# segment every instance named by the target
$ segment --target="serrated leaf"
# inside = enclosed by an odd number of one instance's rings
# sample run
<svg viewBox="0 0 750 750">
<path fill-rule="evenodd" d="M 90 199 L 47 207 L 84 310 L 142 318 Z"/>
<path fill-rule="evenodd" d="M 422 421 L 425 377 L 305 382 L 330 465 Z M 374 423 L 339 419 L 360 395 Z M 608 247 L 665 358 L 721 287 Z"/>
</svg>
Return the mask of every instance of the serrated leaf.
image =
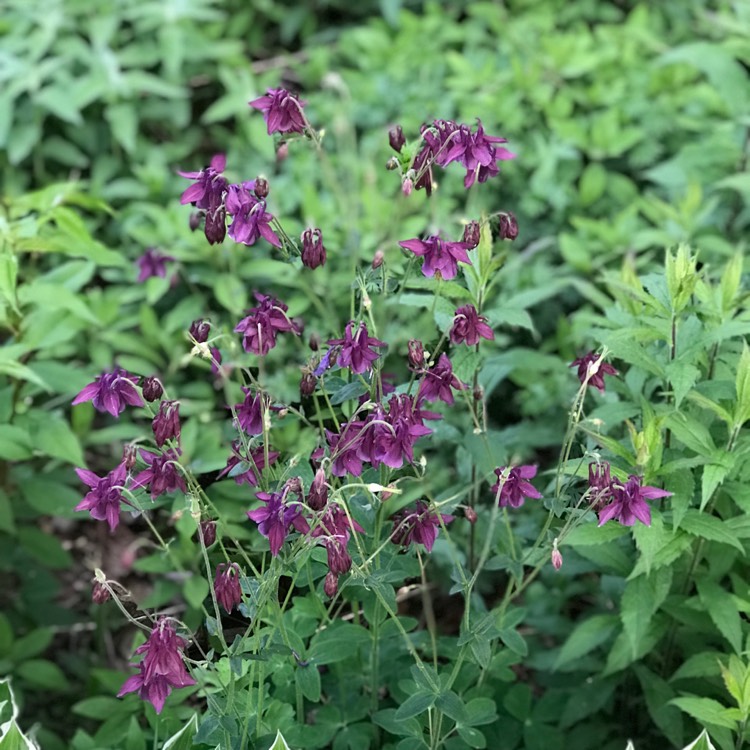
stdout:
<svg viewBox="0 0 750 750">
<path fill-rule="evenodd" d="M 744 548 L 737 534 L 720 519 L 693 509 L 688 509 L 683 517 L 680 528 L 695 536 L 733 546 L 744 554 Z"/>
<path fill-rule="evenodd" d="M 735 731 L 737 725 L 735 721 L 726 717 L 726 709 L 722 704 L 715 700 L 709 698 L 688 695 L 676 698 L 670 701 L 671 704 L 676 706 L 703 724 L 711 724 L 729 729 Z"/>
<path fill-rule="evenodd" d="M 418 691 L 406 699 L 398 708 L 394 717 L 396 721 L 400 721 L 415 717 L 421 714 L 434 705 L 437 697 L 434 693 L 423 691 Z"/>
<path fill-rule="evenodd" d="M 750 416 L 750 349 L 745 341 L 743 341 L 743 349 L 737 367 L 735 386 L 737 398 L 734 411 L 734 421 L 737 428 L 743 425 Z"/>
<path fill-rule="evenodd" d="M 672 568 L 661 568 L 648 575 L 642 575 L 628 580 L 621 601 L 621 617 L 624 629 L 631 646 L 633 658 L 639 653 L 642 640 L 647 633 L 651 619 L 668 594 L 672 578 Z"/>
<path fill-rule="evenodd" d="M 696 583 L 701 602 L 717 629 L 729 642 L 736 653 L 740 653 L 742 649 L 742 629 L 740 616 L 732 594 L 731 594 L 716 583 L 699 577 Z"/>
<path fill-rule="evenodd" d="M 617 626 L 618 620 L 616 615 L 601 614 L 589 617 L 575 627 L 562 646 L 555 664 L 555 670 L 567 664 L 576 660 L 592 651 L 609 638 Z"/>
</svg>

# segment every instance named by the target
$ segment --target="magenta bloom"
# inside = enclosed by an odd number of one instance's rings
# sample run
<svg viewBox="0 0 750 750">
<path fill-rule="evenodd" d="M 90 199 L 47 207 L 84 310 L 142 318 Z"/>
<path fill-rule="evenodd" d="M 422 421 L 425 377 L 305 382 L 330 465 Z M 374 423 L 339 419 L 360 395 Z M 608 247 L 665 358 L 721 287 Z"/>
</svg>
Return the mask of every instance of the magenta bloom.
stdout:
<svg viewBox="0 0 750 750">
<path fill-rule="evenodd" d="M 179 175 L 188 179 L 197 181 L 185 190 L 182 195 L 180 201 L 184 205 L 190 203 L 194 204 L 196 208 L 207 210 L 214 208 L 222 203 L 224 194 L 227 187 L 227 181 L 222 175 L 226 165 L 226 158 L 224 154 L 217 154 L 211 159 L 210 166 L 197 172 L 188 172 L 178 171 Z"/>
<path fill-rule="evenodd" d="M 321 510 L 325 507 L 328 501 L 328 494 L 329 486 L 326 480 L 325 472 L 322 468 L 318 468 L 310 487 L 306 502 L 309 508 L 316 511 Z"/>
<path fill-rule="evenodd" d="M 121 493 L 126 481 L 127 473 L 125 463 L 121 463 L 112 471 L 102 478 L 87 469 L 76 469 L 77 476 L 91 489 L 76 507 L 75 511 L 88 510 L 93 519 L 107 521 L 111 532 L 119 525 L 120 508 L 120 502 L 127 502 Z"/>
<path fill-rule="evenodd" d="M 255 495 L 266 504 L 260 508 L 247 512 L 247 516 L 258 524 L 258 528 L 261 534 L 269 539 L 271 554 L 277 556 L 285 540 L 290 527 L 301 520 L 306 527 L 306 524 L 302 518 L 298 508 L 286 504 L 281 493 L 270 493 L 260 492 Z"/>
<path fill-rule="evenodd" d="M 402 468 L 405 459 L 408 463 L 413 463 L 414 459 L 413 451 L 414 445 L 419 438 L 432 433 L 431 429 L 424 424 L 424 419 L 439 419 L 440 415 L 422 410 L 415 405 L 414 398 L 405 394 L 401 394 L 390 399 L 388 403 L 388 414 L 379 415 L 375 409 L 371 414 L 372 425 L 369 429 L 372 439 L 369 461 L 376 468 L 381 462 L 393 469 Z"/>
<path fill-rule="evenodd" d="M 354 321 L 350 321 L 347 325 L 343 339 L 334 339 L 327 342 L 331 346 L 341 345 L 337 361 L 340 366 L 350 368 L 353 373 L 361 374 L 371 369 L 372 364 L 380 355 L 372 347 L 385 347 L 386 343 L 368 335 L 368 330 L 365 323 L 361 321 L 355 334 L 353 331 Z"/>
<path fill-rule="evenodd" d="M 284 89 L 268 89 L 267 94 L 248 103 L 251 107 L 262 112 L 267 126 L 268 135 L 275 133 L 304 132 L 306 124 L 302 109 L 305 103 L 295 95 Z"/>
<path fill-rule="evenodd" d="M 243 449 L 240 441 L 232 441 L 232 454 L 228 459 L 225 468 L 219 473 L 218 478 L 222 478 L 227 475 L 234 478 L 236 484 L 248 483 L 253 486 L 258 486 L 260 474 L 265 467 L 265 451 L 262 445 L 252 449 L 246 454 Z M 279 456 L 279 451 L 269 450 L 268 455 L 269 465 L 273 464 Z"/>
<path fill-rule="evenodd" d="M 157 446 L 162 447 L 169 440 L 177 439 L 179 442 L 181 429 L 179 414 L 179 402 L 171 400 L 160 401 L 159 411 L 152 421 L 152 428 Z"/>
<path fill-rule="evenodd" d="M 362 458 L 358 453 L 364 437 L 363 430 L 365 422 L 361 421 L 351 421 L 341 425 L 341 432 L 337 434 L 326 430 L 326 437 L 329 447 L 331 458 L 331 473 L 335 476 L 343 476 L 347 473 L 357 476 L 361 475 L 363 469 Z"/>
<path fill-rule="evenodd" d="M 326 250 L 323 244 L 321 230 L 317 228 L 313 229 L 308 228 L 302 233 L 301 238 L 302 245 L 301 258 L 303 265 L 311 269 L 314 269 L 325 264 L 327 255 Z"/>
<path fill-rule="evenodd" d="M 243 347 L 246 352 L 261 355 L 267 354 L 276 344 L 276 333 L 290 331 L 299 334 L 298 327 L 286 316 L 287 305 L 272 297 L 256 293 L 255 298 L 260 304 L 249 311 L 249 315 L 238 323 L 234 330 L 243 334 Z"/>
<path fill-rule="evenodd" d="M 167 272 L 166 263 L 176 259 L 172 256 L 163 254 L 156 248 L 150 247 L 145 250 L 143 255 L 136 261 L 139 268 L 138 282 L 143 282 L 151 277 L 157 277 L 164 278 Z"/>
<path fill-rule="evenodd" d="M 441 354 L 436 364 L 431 368 L 423 372 L 418 394 L 418 400 L 434 401 L 440 400 L 451 406 L 454 402 L 454 397 L 451 388 L 464 391 L 467 387 L 453 374 L 452 365 L 447 355 Z"/>
<path fill-rule="evenodd" d="M 590 352 L 582 357 L 578 358 L 571 363 L 570 367 L 578 366 L 577 376 L 582 384 L 586 382 L 588 377 L 588 385 L 593 386 L 603 393 L 605 389 L 604 375 L 617 375 L 618 371 L 611 365 L 603 361 L 601 357 L 593 352 Z"/>
<path fill-rule="evenodd" d="M 478 342 L 480 337 L 490 340 L 494 340 L 494 333 L 492 329 L 488 324 L 486 316 L 481 316 L 473 305 L 470 304 L 456 309 L 453 325 L 450 331 L 450 341 L 454 344 L 466 343 L 469 346 L 475 346 Z"/>
<path fill-rule="evenodd" d="M 226 211 L 234 218 L 228 229 L 229 236 L 236 242 L 250 246 L 262 237 L 275 247 L 281 247 L 281 241 L 270 225 L 273 215 L 266 211 L 266 200 L 259 200 L 252 191 L 251 184 L 254 188 L 254 182 L 246 182 L 241 185 L 229 185 L 225 202 Z"/>
<path fill-rule="evenodd" d="M 239 427 L 249 436 L 261 435 L 263 431 L 263 425 L 264 413 L 268 408 L 268 397 L 259 392 L 254 395 L 250 388 L 244 387 L 242 389 L 245 394 L 245 400 L 240 404 L 235 405 L 235 411 Z"/>
<path fill-rule="evenodd" d="M 424 240 L 416 239 L 401 241 L 399 245 L 411 251 L 418 256 L 423 257 L 422 272 L 425 277 L 432 277 L 438 274 L 440 278 L 448 280 L 453 278 L 457 275 L 458 261 L 472 265 L 467 253 L 468 245 L 464 242 L 450 242 L 442 240 L 437 234 Z"/>
<path fill-rule="evenodd" d="M 135 654 L 145 654 L 143 660 L 137 665 L 139 672 L 127 679 L 117 695 L 121 697 L 128 693 L 137 692 L 142 699 L 151 702 L 157 714 L 161 713 L 166 699 L 174 688 L 186 687 L 196 684 L 187 672 L 183 660 L 182 651 L 187 645 L 186 641 L 177 635 L 175 630 L 167 618 L 160 618 L 146 642 L 136 650 Z"/>
<path fill-rule="evenodd" d="M 591 499 L 591 507 L 595 510 L 599 510 L 604 506 L 612 499 L 613 487 L 613 483 L 610 473 L 610 464 L 605 461 L 600 464 L 590 463 L 588 468 L 589 476 L 589 495 Z"/>
<path fill-rule="evenodd" d="M 537 467 L 530 464 L 512 468 L 503 482 L 502 477 L 507 467 L 496 468 L 494 472 L 498 478 L 498 482 L 491 487 L 492 494 L 498 498 L 499 507 L 509 506 L 515 508 L 521 507 L 524 503 L 526 497 L 537 499 L 543 497 L 528 480 L 534 477 L 537 472 Z"/>
<path fill-rule="evenodd" d="M 402 510 L 393 516 L 394 526 L 390 539 L 396 544 L 407 547 L 412 543 L 423 544 L 427 552 L 431 551 L 440 529 L 440 517 L 445 524 L 449 523 L 454 519 L 452 515 L 435 513 L 424 501 L 416 501 L 416 508 L 410 511 Z"/>
<path fill-rule="evenodd" d="M 186 494 L 187 490 L 185 481 L 178 467 L 179 455 L 175 450 L 171 449 L 160 454 L 144 450 L 139 451 L 142 460 L 147 464 L 148 468 L 140 472 L 134 479 L 131 488 L 133 490 L 143 487 L 149 487 L 152 501 L 163 494 L 179 490 Z"/>
<path fill-rule="evenodd" d="M 110 372 L 105 372 L 98 376 L 78 394 L 72 402 L 73 406 L 86 401 L 92 401 L 95 409 L 108 412 L 116 418 L 125 409 L 126 405 L 142 407 L 144 403 L 134 384 L 138 381 L 137 376 L 129 375 L 123 368 L 116 367 Z"/>
<path fill-rule="evenodd" d="M 641 486 L 642 478 L 635 475 L 630 475 L 624 487 L 615 481 L 612 485 L 612 492 L 613 498 L 611 503 L 598 512 L 599 527 L 611 519 L 615 519 L 624 526 L 632 526 L 637 519 L 647 526 L 651 525 L 651 512 L 646 500 L 671 496 L 673 493 L 650 486 Z"/>
<path fill-rule="evenodd" d="M 221 563 L 217 565 L 214 583 L 214 589 L 217 601 L 225 610 L 228 614 L 231 613 L 235 606 L 240 604 L 242 600 L 242 596 L 240 582 L 241 571 L 237 563 Z"/>
</svg>

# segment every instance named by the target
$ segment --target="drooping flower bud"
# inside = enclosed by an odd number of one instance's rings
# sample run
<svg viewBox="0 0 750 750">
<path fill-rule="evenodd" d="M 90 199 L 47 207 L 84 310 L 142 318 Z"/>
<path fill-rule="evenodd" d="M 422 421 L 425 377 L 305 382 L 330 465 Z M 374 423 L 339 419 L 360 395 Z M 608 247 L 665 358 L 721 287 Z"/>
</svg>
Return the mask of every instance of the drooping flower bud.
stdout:
<svg viewBox="0 0 750 750">
<path fill-rule="evenodd" d="M 338 589 L 338 577 L 334 572 L 329 572 L 326 576 L 324 584 L 324 592 L 329 598 L 333 598 L 336 594 Z"/>
<path fill-rule="evenodd" d="M 318 352 L 321 341 L 319 334 L 314 332 L 310 335 L 308 343 L 310 348 L 314 352 Z"/>
<path fill-rule="evenodd" d="M 152 419 L 152 428 L 157 446 L 161 447 L 169 440 L 175 439 L 179 441 L 181 428 L 179 416 L 179 401 L 166 400 L 161 402 L 158 414 Z"/>
<path fill-rule="evenodd" d="M 396 171 L 399 167 L 399 160 L 395 157 L 391 157 L 386 163 L 386 169 L 389 171 Z"/>
<path fill-rule="evenodd" d="M 519 231 L 518 224 L 516 218 L 512 212 L 504 212 L 499 215 L 498 224 L 498 235 L 500 239 L 507 239 L 512 241 L 517 238 Z"/>
<path fill-rule="evenodd" d="M 372 263 L 372 269 L 374 270 L 378 268 L 383 265 L 384 259 L 384 255 L 383 251 L 379 249 L 374 255 Z"/>
<path fill-rule="evenodd" d="M 216 209 L 207 211 L 205 223 L 204 234 L 209 244 L 218 244 L 222 243 L 226 235 L 226 212 L 225 207 L 221 206 Z"/>
<path fill-rule="evenodd" d="M 192 232 L 195 232 L 201 225 L 204 216 L 204 212 L 200 211 L 195 211 L 190 214 L 189 221 L 189 227 Z"/>
<path fill-rule="evenodd" d="M 210 547 L 216 540 L 216 523 L 211 520 L 204 520 L 199 523 L 199 536 L 202 537 L 203 543 L 206 548 Z"/>
<path fill-rule="evenodd" d="M 214 589 L 217 601 L 225 610 L 229 615 L 235 606 L 241 603 L 242 597 L 240 582 L 241 571 L 237 563 L 221 563 L 217 565 L 214 583 Z"/>
<path fill-rule="evenodd" d="M 300 383 L 300 392 L 303 397 L 308 397 L 312 395 L 315 390 L 317 384 L 317 380 L 310 370 L 304 370 L 302 376 Z"/>
<path fill-rule="evenodd" d="M 319 468 L 316 472 L 315 476 L 311 484 L 307 499 L 307 503 L 310 508 L 317 511 L 321 510 L 326 506 L 328 499 L 328 488 L 325 473 L 323 469 Z"/>
<path fill-rule="evenodd" d="M 560 570 L 563 564 L 563 558 L 557 547 L 557 538 L 553 542 L 553 548 L 551 554 L 551 561 L 553 566 L 556 570 Z"/>
<path fill-rule="evenodd" d="M 325 264 L 326 260 L 326 250 L 323 244 L 321 230 L 317 228 L 311 229 L 307 228 L 301 235 L 302 248 L 301 257 L 303 265 L 311 269 L 314 269 Z"/>
<path fill-rule="evenodd" d="M 477 514 L 475 510 L 471 507 L 467 506 L 464 510 L 464 515 L 470 524 L 476 523 L 477 519 Z"/>
<path fill-rule="evenodd" d="M 476 221 L 471 221 L 464 227 L 463 242 L 468 245 L 468 249 L 472 249 L 477 247 L 480 241 L 481 231 L 479 223 Z"/>
<path fill-rule="evenodd" d="M 402 182 L 402 193 L 407 197 L 412 194 L 413 186 L 413 182 L 410 177 L 406 177 Z"/>
<path fill-rule="evenodd" d="M 209 322 L 203 319 L 199 319 L 192 322 L 189 329 L 189 333 L 196 343 L 204 343 L 207 341 L 211 326 Z"/>
<path fill-rule="evenodd" d="M 123 446 L 123 463 L 127 471 L 131 471 L 135 466 L 137 459 L 137 449 L 135 444 L 130 443 Z"/>
<path fill-rule="evenodd" d="M 425 354 L 422 342 L 418 340 L 413 339 L 408 342 L 408 361 L 410 369 L 421 372 L 424 368 L 425 362 Z"/>
<path fill-rule="evenodd" d="M 276 157 L 277 163 L 283 162 L 288 156 L 288 143 L 284 141 L 285 142 L 280 143 L 276 151 Z"/>
<path fill-rule="evenodd" d="M 110 590 L 102 583 L 96 580 L 92 588 L 92 601 L 94 604 L 101 605 L 111 598 Z"/>
<path fill-rule="evenodd" d="M 254 182 L 254 192 L 257 197 L 262 200 L 266 198 L 270 191 L 270 187 L 268 181 L 262 177 L 258 177 Z"/>
<path fill-rule="evenodd" d="M 144 379 L 142 385 L 142 395 L 145 400 L 149 402 L 153 402 L 159 399 L 163 393 L 163 388 L 160 381 L 155 376 L 149 376 Z"/>
<path fill-rule="evenodd" d="M 389 144 L 393 150 L 400 153 L 406 142 L 401 125 L 396 125 L 389 130 Z"/>
</svg>

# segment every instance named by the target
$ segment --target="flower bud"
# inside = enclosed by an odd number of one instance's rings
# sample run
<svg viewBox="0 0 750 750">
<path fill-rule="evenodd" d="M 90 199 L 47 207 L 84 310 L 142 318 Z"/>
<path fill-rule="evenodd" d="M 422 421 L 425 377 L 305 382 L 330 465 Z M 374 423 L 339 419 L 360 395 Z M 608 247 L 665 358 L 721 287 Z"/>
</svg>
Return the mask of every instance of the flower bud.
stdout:
<svg viewBox="0 0 750 750">
<path fill-rule="evenodd" d="M 329 598 L 333 598 L 336 594 L 338 589 L 338 576 L 332 572 L 328 572 L 326 576 L 324 584 L 324 592 Z"/>
<path fill-rule="evenodd" d="M 155 441 L 158 447 L 163 447 L 168 440 L 180 440 L 181 426 L 179 416 L 179 402 L 172 400 L 165 400 L 160 403 L 159 411 L 154 417 L 152 421 L 152 429 L 155 437 Z"/>
<path fill-rule="evenodd" d="M 295 494 L 299 497 L 301 497 L 303 493 L 302 481 L 300 477 L 296 476 L 297 477 L 292 477 L 286 481 L 285 486 L 289 493 Z"/>
<path fill-rule="evenodd" d="M 519 231 L 517 220 L 513 213 L 509 212 L 504 212 L 499 215 L 499 219 L 498 234 L 500 239 L 508 239 L 512 241 L 517 238 Z"/>
<path fill-rule="evenodd" d="M 551 554 L 551 561 L 553 566 L 556 570 L 560 570 L 563 564 L 563 558 L 561 554 L 558 549 L 554 547 Z"/>
<path fill-rule="evenodd" d="M 211 520 L 205 520 L 200 522 L 199 527 L 199 537 L 202 538 L 204 546 L 207 548 L 211 546 L 216 540 L 216 523 Z"/>
<path fill-rule="evenodd" d="M 192 232 L 195 232 L 201 225 L 204 215 L 202 211 L 195 211 L 190 214 L 189 221 L 189 227 Z"/>
<path fill-rule="evenodd" d="M 307 228 L 302 234 L 301 237 L 302 246 L 301 257 L 303 265 L 311 269 L 314 269 L 325 264 L 326 260 L 326 250 L 323 244 L 321 230 L 317 228 L 311 229 Z"/>
<path fill-rule="evenodd" d="M 383 265 L 384 259 L 384 254 L 382 250 L 377 250 L 373 257 L 372 264 L 372 269 L 374 270 L 378 268 Z"/>
<path fill-rule="evenodd" d="M 258 177 L 255 181 L 254 192 L 257 197 L 262 200 L 266 198 L 270 191 L 270 187 L 268 181 L 262 177 Z"/>
<path fill-rule="evenodd" d="M 211 326 L 209 322 L 202 319 L 199 319 L 192 322 L 189 329 L 189 334 L 196 343 L 204 343 L 207 341 Z"/>
<path fill-rule="evenodd" d="M 399 167 L 399 160 L 395 157 L 391 157 L 386 163 L 386 169 L 389 171 L 396 171 Z"/>
<path fill-rule="evenodd" d="M 153 402 L 159 399 L 163 393 L 163 388 L 159 380 L 153 376 L 149 376 L 144 379 L 142 383 L 142 395 L 145 400 L 149 402 Z"/>
<path fill-rule="evenodd" d="M 319 349 L 321 341 L 319 334 L 315 333 L 311 333 L 308 343 L 310 348 L 313 352 L 317 352 Z"/>
<path fill-rule="evenodd" d="M 405 144 L 405 139 L 401 125 L 396 125 L 389 130 L 389 143 L 392 149 L 397 152 L 400 152 Z"/>
<path fill-rule="evenodd" d="M 111 598 L 110 590 L 102 583 L 96 580 L 92 588 L 92 601 L 94 604 L 101 605 Z"/>
<path fill-rule="evenodd" d="M 412 194 L 413 186 L 413 182 L 411 178 L 407 177 L 402 181 L 402 193 L 407 197 Z"/>
<path fill-rule="evenodd" d="M 480 384 L 476 384 L 478 385 L 473 389 L 473 398 L 477 401 L 481 401 L 484 396 L 484 388 Z"/>
<path fill-rule="evenodd" d="M 411 370 L 420 371 L 424 368 L 425 358 L 425 354 L 422 342 L 418 340 L 413 339 L 408 342 L 408 361 Z"/>
<path fill-rule="evenodd" d="M 300 392 L 302 397 L 308 397 L 312 395 L 315 390 L 317 384 L 317 380 L 311 371 L 304 371 L 300 383 Z"/>
<path fill-rule="evenodd" d="M 464 515 L 471 525 L 472 524 L 476 523 L 477 519 L 477 514 L 475 510 L 471 507 L 467 506 L 464 510 Z"/>
<path fill-rule="evenodd" d="M 210 245 L 222 243 L 225 238 L 226 232 L 226 213 L 225 208 L 221 207 L 213 211 L 207 211 L 204 232 L 206 238 Z"/>
<path fill-rule="evenodd" d="M 123 449 L 123 462 L 127 471 L 131 471 L 135 466 L 137 458 L 137 449 L 135 444 L 130 443 L 125 445 Z"/>
<path fill-rule="evenodd" d="M 317 511 L 322 510 L 326 505 L 328 501 L 328 488 L 325 473 L 323 469 L 319 468 L 316 472 L 315 476 L 311 484 L 307 499 L 307 503 L 310 508 Z"/>
<path fill-rule="evenodd" d="M 480 241 L 481 232 L 479 223 L 476 221 L 471 221 L 464 227 L 463 242 L 465 243 L 472 249 L 477 247 Z"/>
</svg>

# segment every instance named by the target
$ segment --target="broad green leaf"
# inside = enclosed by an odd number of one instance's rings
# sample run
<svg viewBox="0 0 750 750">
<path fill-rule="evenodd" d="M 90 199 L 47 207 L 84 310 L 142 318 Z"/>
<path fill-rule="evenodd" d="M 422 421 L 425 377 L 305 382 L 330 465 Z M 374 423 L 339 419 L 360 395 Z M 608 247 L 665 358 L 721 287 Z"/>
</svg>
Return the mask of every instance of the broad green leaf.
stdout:
<svg viewBox="0 0 750 750">
<path fill-rule="evenodd" d="M 561 648 L 555 664 L 555 669 L 559 669 L 568 664 L 591 652 L 611 636 L 618 624 L 618 619 L 616 615 L 601 614 L 592 616 L 579 623 L 568 637 Z"/>
<path fill-rule="evenodd" d="M 275 739 L 269 750 L 292 750 L 289 746 L 280 731 L 281 730 L 277 730 L 276 738 Z"/>
<path fill-rule="evenodd" d="M 21 663 L 16 669 L 17 674 L 36 687 L 51 691 L 63 692 L 69 690 L 69 684 L 67 679 L 58 665 L 50 661 L 41 659 L 33 659 Z"/>
<path fill-rule="evenodd" d="M 671 699 L 670 703 L 676 706 L 703 724 L 708 724 L 726 728 L 736 731 L 737 723 L 733 719 L 727 718 L 726 713 L 727 709 L 720 703 L 713 699 L 688 695 Z"/>
<path fill-rule="evenodd" d="M 628 637 L 634 658 L 639 651 L 641 642 L 648 630 L 649 624 L 654 614 L 669 593 L 672 577 L 672 568 L 666 567 L 655 570 L 650 574 L 628 579 L 621 601 L 621 617 L 625 632 Z"/>
<path fill-rule="evenodd" d="M 415 717 L 423 713 L 435 703 L 437 697 L 435 693 L 420 690 L 410 696 L 399 706 L 394 717 L 395 721 L 400 721 Z"/>
<path fill-rule="evenodd" d="M 26 735 L 22 733 L 14 718 L 8 724 L 0 727 L 3 731 L 3 735 L 0 739 L 0 750 L 39 750 L 38 746 L 29 739 Z"/>
<path fill-rule="evenodd" d="M 32 439 L 28 432 L 20 427 L 13 425 L 4 424 L 0 426 L 0 459 L 15 461 L 26 460 L 32 456 Z M 0 363 L 0 373 L 2 370 L 2 363 Z"/>
<path fill-rule="evenodd" d="M 198 719 L 197 714 L 193 714 L 185 726 L 165 741 L 162 750 L 190 750 L 193 746 L 193 739 L 198 729 Z"/>
<path fill-rule="evenodd" d="M 745 341 L 743 341 L 743 349 L 737 366 L 736 381 L 736 401 L 734 413 L 734 421 L 737 428 L 743 425 L 750 417 L 750 349 Z"/>
<path fill-rule="evenodd" d="M 44 454 L 60 459 L 77 467 L 83 467 L 85 462 L 80 443 L 77 437 L 66 420 L 61 416 L 49 414 L 44 422 L 38 425 L 33 438 L 36 448 Z"/>
<path fill-rule="evenodd" d="M 209 583 L 201 576 L 194 574 L 185 581 L 183 588 L 183 593 L 188 604 L 195 609 L 200 609 L 205 599 L 209 594 Z"/>
<path fill-rule="evenodd" d="M 703 729 L 700 735 L 692 742 L 682 750 L 716 750 L 716 749 L 709 736 L 706 729 Z"/>
<path fill-rule="evenodd" d="M 693 509 L 688 509 L 683 517 L 680 528 L 695 536 L 733 546 L 744 554 L 744 548 L 737 534 L 719 518 Z"/>
<path fill-rule="evenodd" d="M 729 642 L 736 653 L 740 653 L 742 649 L 742 629 L 740 617 L 734 598 L 730 593 L 716 583 L 705 579 L 698 578 L 696 582 L 701 602 L 717 628 Z"/>
<path fill-rule="evenodd" d="M 468 747 L 474 748 L 477 750 L 482 750 L 487 747 L 487 739 L 481 731 L 469 726 L 459 724 L 457 728 L 458 734 Z"/>
</svg>

